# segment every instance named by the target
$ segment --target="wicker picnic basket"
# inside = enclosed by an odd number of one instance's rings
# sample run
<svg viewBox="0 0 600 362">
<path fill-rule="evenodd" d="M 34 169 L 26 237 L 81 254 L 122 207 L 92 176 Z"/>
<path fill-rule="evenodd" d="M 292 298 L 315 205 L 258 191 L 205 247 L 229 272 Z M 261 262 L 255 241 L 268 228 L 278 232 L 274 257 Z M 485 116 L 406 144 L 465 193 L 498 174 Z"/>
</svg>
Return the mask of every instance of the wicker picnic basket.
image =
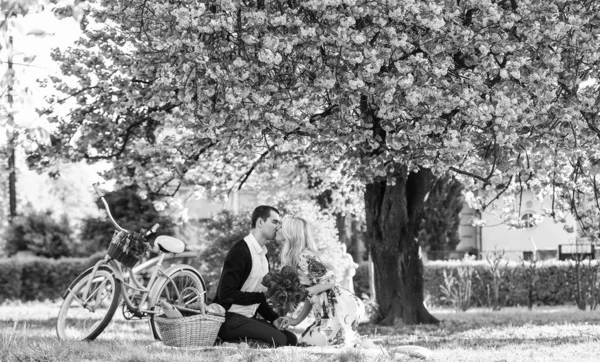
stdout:
<svg viewBox="0 0 600 362">
<path fill-rule="evenodd" d="M 107 252 L 108 255 L 115 260 L 126 266 L 126 267 L 133 268 L 139 260 L 139 258 L 129 252 L 127 248 L 127 240 L 130 236 L 130 234 L 125 232 L 119 231 L 115 231 Z"/>
<path fill-rule="evenodd" d="M 162 315 L 154 318 L 156 322 L 162 338 L 163 343 L 168 346 L 177 347 L 194 347 L 213 346 L 216 340 L 220 328 L 225 319 L 224 315 L 220 315 L 205 311 L 205 307 L 198 310 L 174 305 L 184 316 L 180 318 L 168 318 Z"/>
</svg>

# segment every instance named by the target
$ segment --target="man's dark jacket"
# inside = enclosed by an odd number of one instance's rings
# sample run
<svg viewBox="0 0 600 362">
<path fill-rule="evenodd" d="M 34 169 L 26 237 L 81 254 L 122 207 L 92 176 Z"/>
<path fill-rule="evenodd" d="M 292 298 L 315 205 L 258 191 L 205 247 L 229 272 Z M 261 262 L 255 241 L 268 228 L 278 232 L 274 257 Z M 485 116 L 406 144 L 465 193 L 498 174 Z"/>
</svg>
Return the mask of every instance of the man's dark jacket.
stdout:
<svg viewBox="0 0 600 362">
<path fill-rule="evenodd" d="M 226 256 L 216 295 L 214 302 L 220 304 L 228 311 L 232 304 L 245 305 L 260 304 L 256 312 L 271 323 L 280 316 L 268 305 L 264 292 L 242 292 L 241 289 L 250 274 L 252 267 L 252 258 L 250 250 L 245 240 L 242 239 L 233 246 Z"/>
</svg>

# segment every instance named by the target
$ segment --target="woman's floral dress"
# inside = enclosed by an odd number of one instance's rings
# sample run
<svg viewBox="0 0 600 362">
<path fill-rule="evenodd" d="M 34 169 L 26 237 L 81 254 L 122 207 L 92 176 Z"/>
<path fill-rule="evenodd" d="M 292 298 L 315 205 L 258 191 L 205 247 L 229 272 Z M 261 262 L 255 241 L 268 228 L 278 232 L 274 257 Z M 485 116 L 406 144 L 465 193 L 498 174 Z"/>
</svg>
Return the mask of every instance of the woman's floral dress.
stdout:
<svg viewBox="0 0 600 362">
<path fill-rule="evenodd" d="M 302 333 L 299 343 L 312 346 L 332 346 L 357 347 L 360 343 L 357 327 L 365 312 L 364 304 L 358 297 L 337 283 L 333 271 L 327 269 L 312 252 L 306 251 L 299 256 L 298 273 L 300 283 L 306 287 L 313 286 L 317 284 L 336 283 L 333 288 L 317 294 L 308 296 L 306 300 L 312 304 L 312 309 L 315 316 L 315 322 Z"/>
</svg>

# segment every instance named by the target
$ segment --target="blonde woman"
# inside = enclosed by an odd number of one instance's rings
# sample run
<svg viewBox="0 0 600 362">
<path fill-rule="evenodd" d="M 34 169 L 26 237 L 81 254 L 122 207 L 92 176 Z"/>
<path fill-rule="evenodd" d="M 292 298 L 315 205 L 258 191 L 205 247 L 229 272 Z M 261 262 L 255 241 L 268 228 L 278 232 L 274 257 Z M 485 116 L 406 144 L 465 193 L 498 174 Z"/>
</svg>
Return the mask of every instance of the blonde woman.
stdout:
<svg viewBox="0 0 600 362">
<path fill-rule="evenodd" d="M 276 240 L 282 244 L 281 259 L 282 265 L 290 265 L 298 272 L 300 283 L 306 287 L 308 294 L 304 307 L 296 318 L 288 317 L 289 325 L 294 326 L 303 321 L 312 309 L 315 317 L 315 322 L 304 331 L 299 341 L 299 345 L 357 347 L 361 345 L 357 329 L 358 324 L 365 312 L 364 306 L 361 300 L 349 291 L 341 287 L 336 281 L 332 268 L 321 260 L 308 224 L 304 219 L 292 216 L 285 216 L 282 221 L 282 226 L 276 235 Z"/>
</svg>

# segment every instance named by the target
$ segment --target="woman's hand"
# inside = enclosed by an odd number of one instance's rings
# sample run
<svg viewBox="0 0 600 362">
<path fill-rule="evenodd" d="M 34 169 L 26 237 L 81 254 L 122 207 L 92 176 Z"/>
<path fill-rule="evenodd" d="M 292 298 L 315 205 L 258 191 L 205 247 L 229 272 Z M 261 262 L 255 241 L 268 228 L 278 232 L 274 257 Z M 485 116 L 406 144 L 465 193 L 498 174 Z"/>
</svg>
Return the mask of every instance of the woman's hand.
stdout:
<svg viewBox="0 0 600 362">
<path fill-rule="evenodd" d="M 290 316 L 286 317 L 290 326 L 295 326 L 299 324 L 305 319 L 312 309 L 312 305 L 309 301 L 305 301 L 302 309 L 298 314 L 296 318 L 294 318 Z"/>
<path fill-rule="evenodd" d="M 289 327 L 290 326 L 295 326 L 299 324 L 301 322 L 297 319 L 292 317 L 287 317 Z"/>
<path fill-rule="evenodd" d="M 280 317 L 273 321 L 273 325 L 278 329 L 280 330 L 284 330 L 287 329 L 290 324 L 290 318 L 284 317 Z"/>
</svg>

